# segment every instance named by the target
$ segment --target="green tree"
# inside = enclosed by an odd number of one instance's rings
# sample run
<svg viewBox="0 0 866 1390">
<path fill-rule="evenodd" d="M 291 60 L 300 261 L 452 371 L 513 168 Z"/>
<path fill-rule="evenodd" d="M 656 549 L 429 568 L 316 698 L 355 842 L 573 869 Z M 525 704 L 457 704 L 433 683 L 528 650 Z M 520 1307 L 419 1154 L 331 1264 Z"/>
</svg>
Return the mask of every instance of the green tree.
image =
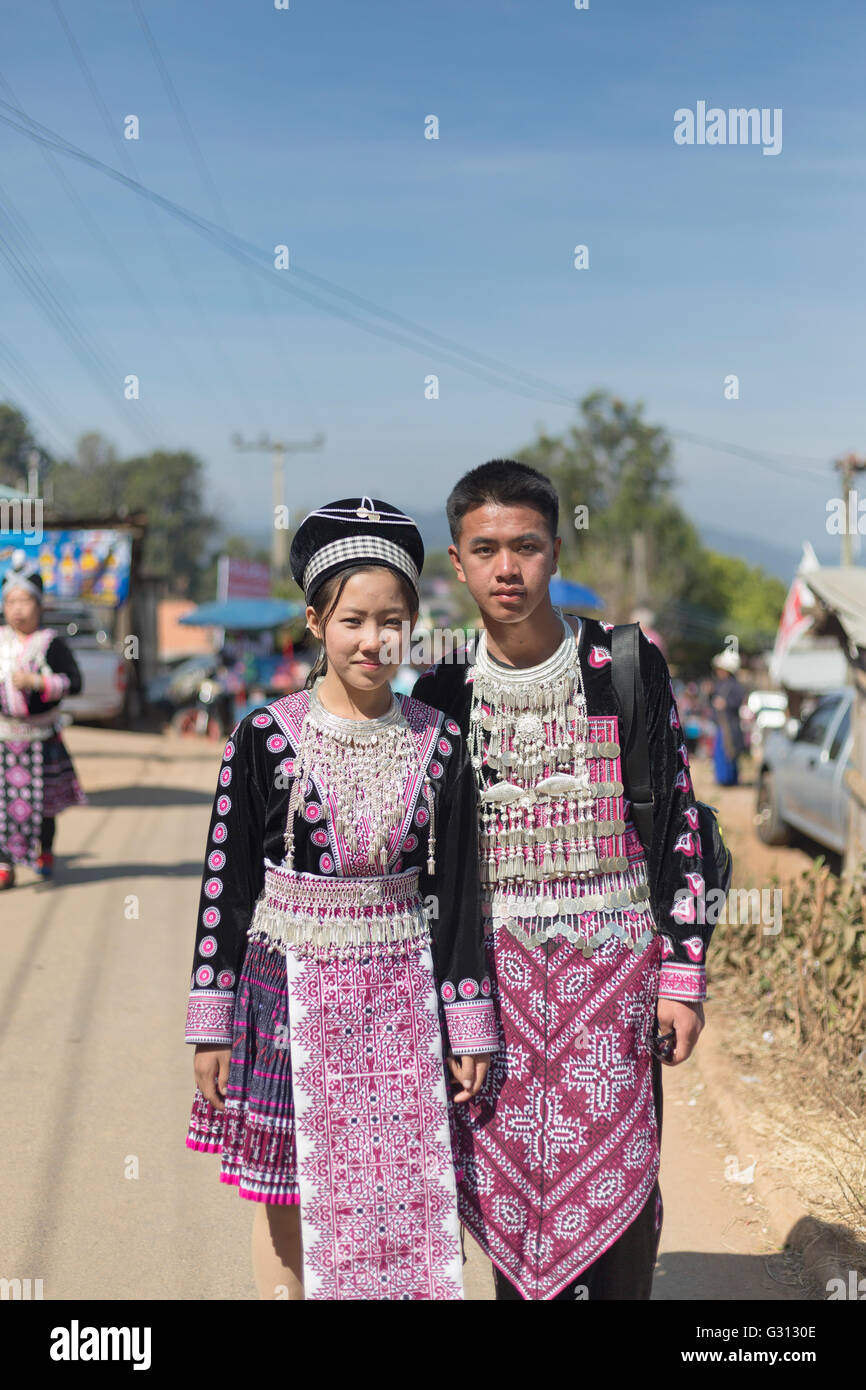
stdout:
<svg viewBox="0 0 866 1390">
<path fill-rule="evenodd" d="M 737 635 L 741 648 L 750 654 L 764 649 L 772 643 L 776 633 L 787 593 L 787 587 L 783 581 L 766 573 L 761 566 L 750 565 L 740 558 L 706 550 L 705 562 L 711 581 L 723 600 L 725 621 L 729 624 L 727 631 Z"/>
<path fill-rule="evenodd" d="M 589 584 L 605 597 L 608 613 L 618 621 L 625 620 L 636 603 L 656 609 L 693 580 L 701 549 L 697 533 L 674 498 L 673 445 L 663 428 L 645 421 L 642 402 L 631 406 L 603 391 L 594 391 L 580 402 L 580 420 L 560 440 L 544 434 L 517 456 L 549 475 L 561 499 L 563 547 L 560 564 L 563 574 Z"/>
<path fill-rule="evenodd" d="M 595 589 L 605 599 L 605 617 L 626 622 L 635 606 L 648 607 L 666 642 L 670 663 L 686 674 L 703 673 L 728 632 L 736 632 L 745 653 L 760 650 L 774 633 L 785 594 L 783 584 L 739 559 L 709 552 L 677 500 L 672 441 L 663 427 L 646 422 L 642 402 L 630 405 L 604 391 L 594 391 L 580 403 L 580 419 L 559 439 L 543 432 L 516 456 L 548 475 L 557 487 L 561 504 L 561 572 Z M 586 527 L 580 508 L 587 508 Z"/>
<path fill-rule="evenodd" d="M 62 517 L 112 518 L 143 511 L 149 520 L 142 564 L 149 570 L 166 575 L 175 594 L 191 594 L 196 586 L 200 570 L 207 567 L 219 541 L 219 520 L 203 510 L 204 466 L 200 458 L 189 451 L 158 451 L 124 460 L 119 459 L 112 444 L 97 432 L 86 434 L 79 440 L 75 460 L 54 464 L 49 475 L 53 488 L 53 512 Z"/>
<path fill-rule="evenodd" d="M 212 552 L 218 547 L 221 530 L 219 519 L 205 511 L 203 506 L 204 466 L 199 456 L 185 450 L 172 452 L 159 450 L 148 455 L 135 457 L 125 463 L 125 499 L 131 511 L 142 510 L 148 513 L 148 533 L 144 560 L 151 569 L 170 575 L 175 591 L 191 594 L 201 569 L 207 566 Z"/>
<path fill-rule="evenodd" d="M 6 403 L 0 403 L 0 484 L 22 490 L 26 489 L 29 457 L 32 450 L 40 448 L 26 416 L 15 407 Z M 46 450 L 41 449 L 42 456 L 49 457 Z"/>
<path fill-rule="evenodd" d="M 118 459 L 114 446 L 96 430 L 81 436 L 77 442 L 75 458 L 56 462 L 49 468 L 46 478 L 51 483 L 53 496 L 52 508 L 59 516 L 110 517 L 117 516 L 126 504 L 124 464 Z"/>
</svg>

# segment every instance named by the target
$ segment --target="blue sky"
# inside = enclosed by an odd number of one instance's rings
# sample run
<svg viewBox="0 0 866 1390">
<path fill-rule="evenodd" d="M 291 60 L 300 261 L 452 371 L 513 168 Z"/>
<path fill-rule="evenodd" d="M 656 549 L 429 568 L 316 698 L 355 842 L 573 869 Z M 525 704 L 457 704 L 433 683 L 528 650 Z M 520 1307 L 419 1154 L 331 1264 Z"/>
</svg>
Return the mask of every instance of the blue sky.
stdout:
<svg viewBox="0 0 866 1390">
<path fill-rule="evenodd" d="M 676 448 L 681 500 L 697 523 L 764 540 L 796 554 L 805 536 L 832 560 L 839 542 L 825 536 L 825 501 L 838 490 L 829 461 L 866 443 L 863 356 L 863 17 L 856 5 L 781 4 L 601 3 L 577 12 L 571 0 L 295 1 L 283 12 L 269 0 L 139 0 L 218 194 L 200 175 L 129 0 L 57 0 L 117 133 L 137 114 L 141 139 L 121 144 L 141 182 L 269 252 L 285 242 L 294 265 L 579 397 L 596 386 L 645 402 L 650 420 L 785 459 L 776 470 L 687 442 Z M 0 124 L 0 207 L 10 208 L 44 278 L 105 363 L 102 390 L 0 260 L 0 396 L 24 407 L 48 446 L 68 451 L 78 432 L 99 428 L 127 453 L 153 443 L 194 449 L 206 461 L 212 504 L 230 528 L 268 526 L 269 457 L 234 452 L 230 433 L 328 437 L 325 452 L 290 462 L 288 501 L 301 509 L 352 491 L 383 494 L 409 510 L 435 510 L 462 470 L 572 423 L 574 410 L 463 374 L 436 353 L 386 342 L 293 297 L 97 172 L 57 155 L 74 203 L 35 144 Z M 29 115 L 111 166 L 123 167 L 51 0 L 33 0 L 0 16 L 0 74 Z M 675 109 L 707 105 L 783 108 L 783 151 L 769 158 L 756 146 L 680 147 L 673 142 Z M 123 401 L 125 374 L 141 378 L 141 401 Z M 590 269 L 573 269 L 574 244 L 589 245 Z M 740 400 L 724 400 L 725 374 L 740 376 Z M 439 375 L 440 399 L 424 399 L 426 374 Z M 424 140 L 424 118 L 438 116 L 440 139 Z M 83 205 L 103 240 L 94 237 L 80 214 Z"/>
</svg>

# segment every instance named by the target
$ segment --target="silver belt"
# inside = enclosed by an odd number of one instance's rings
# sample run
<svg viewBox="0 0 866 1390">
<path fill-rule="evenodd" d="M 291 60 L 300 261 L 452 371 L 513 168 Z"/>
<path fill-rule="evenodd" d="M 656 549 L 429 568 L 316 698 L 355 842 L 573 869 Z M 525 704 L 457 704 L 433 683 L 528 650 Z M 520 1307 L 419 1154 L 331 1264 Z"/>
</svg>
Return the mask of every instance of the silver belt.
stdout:
<svg viewBox="0 0 866 1390">
<path fill-rule="evenodd" d="M 284 953 L 290 946 L 296 954 L 351 955 L 361 952 L 396 954 L 429 942 L 430 926 L 425 904 L 418 890 L 419 872 L 416 868 L 404 875 L 375 878 L 331 878 L 267 867 L 263 890 L 257 899 L 248 932 L 249 939 L 268 942 L 268 948 Z"/>
<path fill-rule="evenodd" d="M 60 731 L 55 716 L 52 712 L 44 724 L 37 721 L 39 716 L 29 720 L 17 719 L 0 714 L 0 741 L 43 741 Z"/>
</svg>

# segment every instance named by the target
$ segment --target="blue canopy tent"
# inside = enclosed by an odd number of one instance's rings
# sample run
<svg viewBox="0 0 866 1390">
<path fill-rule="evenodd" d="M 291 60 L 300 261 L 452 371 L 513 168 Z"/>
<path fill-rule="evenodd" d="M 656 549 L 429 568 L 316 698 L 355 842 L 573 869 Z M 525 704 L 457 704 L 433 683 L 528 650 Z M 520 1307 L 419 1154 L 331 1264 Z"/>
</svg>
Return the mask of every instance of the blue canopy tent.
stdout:
<svg viewBox="0 0 866 1390">
<path fill-rule="evenodd" d="M 232 631 L 258 631 L 277 627 L 290 620 L 305 614 L 305 605 L 299 602 L 270 597 L 266 598 L 238 598 L 223 600 L 214 600 L 201 605 L 179 619 L 181 624 L 196 626 L 213 626 Z"/>
<path fill-rule="evenodd" d="M 559 576 L 554 576 L 551 580 L 549 587 L 550 598 L 552 603 L 558 606 L 563 606 L 600 609 L 604 607 L 604 601 L 597 593 L 589 588 L 573 581 L 566 580 Z"/>
</svg>

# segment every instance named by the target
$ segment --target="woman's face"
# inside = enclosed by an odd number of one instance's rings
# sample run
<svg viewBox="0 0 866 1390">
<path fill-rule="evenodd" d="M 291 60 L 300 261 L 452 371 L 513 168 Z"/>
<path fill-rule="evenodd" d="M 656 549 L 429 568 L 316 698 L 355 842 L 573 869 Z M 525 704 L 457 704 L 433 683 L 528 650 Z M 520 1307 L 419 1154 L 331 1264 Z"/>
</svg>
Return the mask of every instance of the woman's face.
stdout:
<svg viewBox="0 0 866 1390">
<path fill-rule="evenodd" d="M 384 568 L 373 568 L 349 577 L 345 584 L 336 605 L 325 624 L 324 642 L 329 668 L 348 688 L 367 693 L 384 685 L 394 676 L 402 660 L 403 650 L 415 616 L 408 608 L 401 584 L 393 572 Z M 307 621 L 314 636 L 321 639 L 321 623 L 314 609 L 307 607 Z"/>
<path fill-rule="evenodd" d="M 13 589 L 4 596 L 3 607 L 5 619 L 13 629 L 22 633 L 28 634 L 36 630 L 39 622 L 40 606 L 36 596 L 19 587 Z"/>
</svg>

